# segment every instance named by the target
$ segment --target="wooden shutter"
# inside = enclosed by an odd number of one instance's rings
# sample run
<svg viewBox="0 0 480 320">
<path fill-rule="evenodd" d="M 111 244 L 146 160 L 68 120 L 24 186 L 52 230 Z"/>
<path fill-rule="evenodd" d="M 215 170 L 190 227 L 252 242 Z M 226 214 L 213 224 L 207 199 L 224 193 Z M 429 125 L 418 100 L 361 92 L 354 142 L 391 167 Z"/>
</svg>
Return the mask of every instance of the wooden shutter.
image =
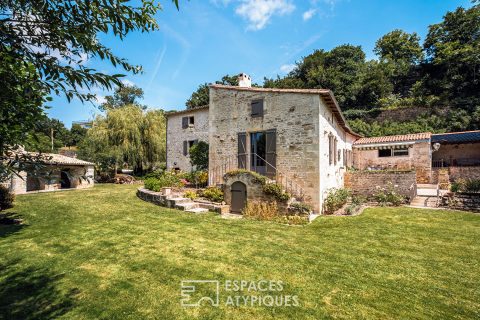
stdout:
<svg viewBox="0 0 480 320">
<path fill-rule="evenodd" d="M 328 137 L 329 141 L 329 163 L 331 166 L 333 158 L 332 156 L 333 146 L 333 141 L 332 137 L 333 138 L 331 134 L 330 133 Z"/>
<path fill-rule="evenodd" d="M 183 129 L 188 128 L 189 124 L 188 121 L 189 121 L 188 117 L 182 117 L 182 127 Z"/>
<path fill-rule="evenodd" d="M 246 169 L 247 154 L 246 151 L 246 133 L 238 133 L 238 151 L 237 155 L 238 161 L 238 168 L 241 169 Z"/>
<path fill-rule="evenodd" d="M 253 100 L 251 104 L 251 116 L 254 117 L 263 117 L 263 100 Z"/>
<path fill-rule="evenodd" d="M 277 130 L 274 129 L 266 131 L 266 163 L 267 161 L 266 168 L 266 175 L 269 177 L 274 177 L 276 174 L 276 131 Z"/>
<path fill-rule="evenodd" d="M 187 156 L 188 154 L 188 141 L 183 141 L 183 152 L 184 156 Z"/>
<path fill-rule="evenodd" d="M 334 152 L 333 150 L 334 154 L 333 154 L 334 156 L 334 163 L 336 166 L 337 162 L 338 155 L 337 148 L 337 138 L 334 138 L 334 143 L 333 141 L 334 149 L 333 147 Z"/>
</svg>

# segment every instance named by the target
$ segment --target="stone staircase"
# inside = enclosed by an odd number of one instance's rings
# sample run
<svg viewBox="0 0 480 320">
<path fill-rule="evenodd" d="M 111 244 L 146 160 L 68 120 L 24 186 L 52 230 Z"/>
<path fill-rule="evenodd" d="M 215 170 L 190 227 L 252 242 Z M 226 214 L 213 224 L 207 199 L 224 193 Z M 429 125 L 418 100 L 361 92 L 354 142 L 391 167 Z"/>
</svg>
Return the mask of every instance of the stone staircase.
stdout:
<svg viewBox="0 0 480 320">
<path fill-rule="evenodd" d="M 227 213 L 231 210 L 229 206 L 210 202 L 201 200 L 196 200 L 194 201 L 188 198 L 182 197 L 177 194 L 163 194 L 160 192 L 155 192 L 142 188 L 137 189 L 137 196 L 143 200 L 162 206 L 170 208 L 174 208 L 180 210 L 188 212 L 197 213 L 202 213 L 210 211 L 216 212 L 222 214 Z"/>
<path fill-rule="evenodd" d="M 439 192 L 437 184 L 417 184 L 417 195 L 410 204 L 410 206 L 419 207 L 423 207 L 434 208 L 438 207 L 438 192 Z"/>
</svg>

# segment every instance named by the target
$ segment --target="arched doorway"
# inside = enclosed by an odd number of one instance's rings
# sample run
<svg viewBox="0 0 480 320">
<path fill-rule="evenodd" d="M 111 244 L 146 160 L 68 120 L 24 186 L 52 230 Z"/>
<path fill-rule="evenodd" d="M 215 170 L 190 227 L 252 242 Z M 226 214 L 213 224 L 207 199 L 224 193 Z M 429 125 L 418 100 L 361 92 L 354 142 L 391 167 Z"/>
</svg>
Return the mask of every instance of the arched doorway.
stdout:
<svg viewBox="0 0 480 320">
<path fill-rule="evenodd" d="M 246 186 L 245 184 L 239 181 L 235 181 L 231 186 L 231 211 L 234 213 L 241 213 L 244 208 L 246 204 L 247 195 Z"/>
<path fill-rule="evenodd" d="M 71 188 L 71 182 L 69 178 L 69 174 L 65 171 L 61 171 L 60 181 L 61 187 L 62 189 Z"/>
</svg>

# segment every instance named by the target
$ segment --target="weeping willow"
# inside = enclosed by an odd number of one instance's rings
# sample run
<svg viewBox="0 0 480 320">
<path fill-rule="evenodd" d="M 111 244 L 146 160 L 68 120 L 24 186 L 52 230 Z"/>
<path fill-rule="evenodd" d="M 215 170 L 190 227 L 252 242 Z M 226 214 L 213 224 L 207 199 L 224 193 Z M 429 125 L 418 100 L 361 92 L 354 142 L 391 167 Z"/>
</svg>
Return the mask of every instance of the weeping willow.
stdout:
<svg viewBox="0 0 480 320">
<path fill-rule="evenodd" d="M 107 111 L 106 115 L 98 116 L 93 122 L 92 128 L 88 132 L 85 140 L 83 146 L 85 156 L 90 160 L 105 166 L 105 162 L 116 167 L 123 166 L 132 168 L 137 172 L 143 172 L 158 165 L 166 160 L 166 122 L 163 110 L 151 110 L 145 111 L 134 105 L 130 105 L 124 107 Z"/>
</svg>

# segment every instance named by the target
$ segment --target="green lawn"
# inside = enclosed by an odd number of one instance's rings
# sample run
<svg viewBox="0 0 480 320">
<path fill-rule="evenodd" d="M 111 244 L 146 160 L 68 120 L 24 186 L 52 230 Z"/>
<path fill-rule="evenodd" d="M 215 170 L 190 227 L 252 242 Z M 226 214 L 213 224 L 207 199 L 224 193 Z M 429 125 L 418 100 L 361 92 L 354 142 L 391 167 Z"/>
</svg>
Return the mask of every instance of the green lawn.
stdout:
<svg viewBox="0 0 480 320">
<path fill-rule="evenodd" d="M 302 227 L 244 220 L 225 220 L 213 214 L 194 215 L 152 205 L 135 198 L 135 186 L 97 185 L 94 189 L 18 196 L 15 208 L 8 210 L 25 220 L 24 226 L 0 225 L 0 319 L 48 319 L 57 317 L 67 319 L 181 319 L 202 318 L 257 319 L 280 318 L 288 319 L 349 318 L 380 319 L 453 319 L 480 318 L 480 215 L 459 212 L 426 210 L 407 208 L 379 208 L 366 210 L 362 215 L 354 217 L 320 217 L 310 225 Z M 225 294 L 221 289 L 220 307 L 185 308 L 180 305 L 180 282 L 189 279 L 244 280 L 281 280 L 284 285 L 281 295 L 298 295 L 299 307 L 272 307 L 226 306 L 222 300 Z"/>
</svg>

